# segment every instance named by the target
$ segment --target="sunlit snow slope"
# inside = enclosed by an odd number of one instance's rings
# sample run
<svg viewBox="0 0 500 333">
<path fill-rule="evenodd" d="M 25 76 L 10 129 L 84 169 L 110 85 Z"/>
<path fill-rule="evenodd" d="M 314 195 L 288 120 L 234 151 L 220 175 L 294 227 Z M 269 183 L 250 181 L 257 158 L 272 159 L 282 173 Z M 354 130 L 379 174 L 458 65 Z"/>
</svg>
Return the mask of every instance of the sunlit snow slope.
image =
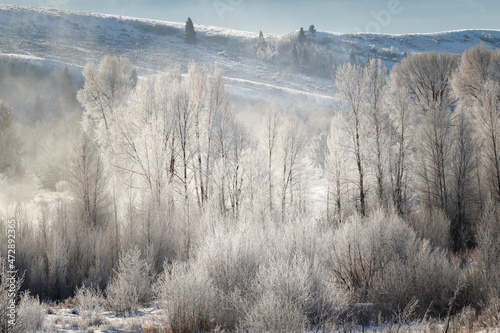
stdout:
<svg viewBox="0 0 500 333">
<path fill-rule="evenodd" d="M 312 102 L 327 105 L 332 102 L 333 80 L 326 75 L 319 77 L 292 72 L 288 66 L 257 58 L 256 54 L 258 31 L 246 32 L 214 27 L 197 25 L 194 17 L 198 40 L 197 45 L 186 45 L 183 39 L 184 23 L 169 22 L 78 12 L 0 5 L 0 53 L 24 57 L 30 61 L 39 61 L 49 63 L 63 63 L 81 67 L 90 61 L 98 61 L 105 53 L 129 57 L 141 74 L 147 74 L 178 66 L 186 68 L 191 61 L 208 64 L 217 64 L 225 70 L 229 90 L 236 96 L 247 99 L 262 100 L 276 99 L 296 105 L 297 100 L 303 103 Z M 392 35 L 378 34 L 342 34 L 319 32 L 315 36 L 305 33 L 308 39 L 336 59 L 347 61 L 352 49 L 361 62 L 371 57 L 379 57 L 389 68 L 405 54 L 423 51 L 461 52 L 480 43 L 496 48 L 500 46 L 500 31 L 469 30 L 430 34 Z M 295 36 L 296 32 L 283 35 L 266 35 L 266 38 L 279 42 L 289 41 Z"/>
</svg>

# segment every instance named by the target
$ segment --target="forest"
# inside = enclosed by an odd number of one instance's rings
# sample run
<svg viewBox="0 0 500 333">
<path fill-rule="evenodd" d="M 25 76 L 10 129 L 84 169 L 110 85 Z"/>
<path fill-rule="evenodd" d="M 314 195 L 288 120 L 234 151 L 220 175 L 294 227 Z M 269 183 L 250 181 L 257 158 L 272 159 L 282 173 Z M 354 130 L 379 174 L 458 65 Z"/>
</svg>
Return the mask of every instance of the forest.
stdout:
<svg viewBox="0 0 500 333">
<path fill-rule="evenodd" d="M 337 67 L 334 77 L 336 102 L 332 107 L 327 131 L 316 131 L 299 116 L 277 103 L 263 104 L 258 126 L 251 127 L 226 90 L 222 68 L 193 63 L 184 72 L 180 67 L 157 75 L 139 76 L 129 59 L 110 55 L 85 66 L 81 85 L 66 71 L 60 77 L 50 73 L 53 90 L 38 96 L 32 107 L 37 120 L 29 125 L 15 119 L 12 105 L 0 101 L 0 183 L 4 195 L 0 217 L 0 331 L 7 331 L 9 295 L 9 225 L 16 220 L 15 257 L 18 322 L 12 333 L 42 330 L 47 305 L 73 300 L 81 317 L 78 327 L 98 327 L 105 323 L 100 313 L 105 310 L 131 317 L 142 307 L 157 307 L 163 311 L 158 326 L 148 328 L 150 332 L 239 331 L 304 332 L 378 324 L 394 332 L 418 322 L 432 332 L 434 323 L 447 333 L 466 326 L 472 331 L 500 326 L 500 51 L 478 46 L 459 54 L 427 52 L 407 55 L 389 71 L 378 59 L 347 62 Z M 35 187 L 39 194 L 27 201 L 17 192 Z M 3 66 L 2 73 L 13 69 Z"/>
</svg>

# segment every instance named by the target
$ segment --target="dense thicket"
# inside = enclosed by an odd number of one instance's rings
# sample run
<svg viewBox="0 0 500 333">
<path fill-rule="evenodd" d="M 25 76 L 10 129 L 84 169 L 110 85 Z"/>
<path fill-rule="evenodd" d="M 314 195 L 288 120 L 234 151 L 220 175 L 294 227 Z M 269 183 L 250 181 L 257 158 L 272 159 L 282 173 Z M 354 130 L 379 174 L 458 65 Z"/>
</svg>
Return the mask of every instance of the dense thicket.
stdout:
<svg viewBox="0 0 500 333">
<path fill-rule="evenodd" d="M 18 270 L 27 273 L 21 287 L 45 299 L 63 299 L 77 293 L 89 322 L 98 321 L 97 308 L 106 307 L 118 313 L 132 312 L 155 297 L 165 312 L 165 325 L 175 332 L 220 328 L 266 331 L 296 331 L 348 321 L 369 322 L 388 317 L 409 304 L 414 316 L 445 316 L 469 306 L 482 313 L 492 310 L 500 297 L 499 218 L 500 178 L 499 73 L 499 52 L 479 47 L 467 51 L 463 56 L 433 53 L 411 54 L 389 72 L 378 60 L 341 65 L 336 74 L 336 95 L 340 101 L 334 108 L 328 133 L 310 133 L 302 119 L 282 112 L 277 104 L 268 106 L 257 134 L 251 134 L 229 100 L 221 68 L 190 65 L 186 74 L 178 70 L 139 79 L 129 59 L 105 56 L 99 64 L 88 64 L 83 71 L 85 82 L 77 97 L 84 110 L 67 152 L 68 160 L 52 180 L 59 192 L 51 199 L 15 204 L 6 209 L 0 225 L 4 226 L 7 214 L 18 219 Z M 6 235 L 0 233 L 0 255 L 6 256 Z M 323 150 L 323 160 L 317 162 L 312 150 Z M 260 53 L 269 47 L 261 34 Z M 301 41 L 295 47 L 298 61 Z"/>
</svg>

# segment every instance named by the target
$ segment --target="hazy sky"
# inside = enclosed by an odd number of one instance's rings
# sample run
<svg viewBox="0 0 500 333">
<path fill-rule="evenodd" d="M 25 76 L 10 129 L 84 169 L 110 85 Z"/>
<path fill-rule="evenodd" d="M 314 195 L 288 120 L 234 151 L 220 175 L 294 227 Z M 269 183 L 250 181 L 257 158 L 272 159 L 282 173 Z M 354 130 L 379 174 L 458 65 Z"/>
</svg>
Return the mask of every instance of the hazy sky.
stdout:
<svg viewBox="0 0 500 333">
<path fill-rule="evenodd" d="M 496 0 L 327 0 L 312 1 L 300 0 L 278 0 L 274 1 L 252 0 L 82 0 L 3 0 L 3 4 L 14 4 L 26 6 L 46 7 L 97 12 L 158 19 L 172 21 L 185 21 L 189 15 L 195 23 L 219 26 L 242 30 L 255 31 L 261 30 L 268 33 L 281 33 L 293 31 L 302 26 L 306 28 L 313 23 L 318 30 L 337 32 L 357 32 L 361 31 L 391 33 L 432 32 L 461 29 L 500 29 L 500 1 Z"/>
</svg>

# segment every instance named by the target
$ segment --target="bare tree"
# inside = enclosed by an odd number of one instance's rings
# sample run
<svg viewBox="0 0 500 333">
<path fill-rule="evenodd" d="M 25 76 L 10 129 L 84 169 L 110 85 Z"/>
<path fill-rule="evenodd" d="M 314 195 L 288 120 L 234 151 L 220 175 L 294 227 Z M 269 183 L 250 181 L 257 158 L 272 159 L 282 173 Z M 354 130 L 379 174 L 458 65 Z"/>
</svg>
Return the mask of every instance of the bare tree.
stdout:
<svg viewBox="0 0 500 333">
<path fill-rule="evenodd" d="M 97 228 L 105 226 L 108 221 L 109 216 L 110 198 L 107 190 L 108 186 L 108 177 L 102 160 L 93 141 L 86 132 L 80 131 L 75 147 L 74 154 L 68 168 L 68 179 L 71 185 L 72 192 L 75 198 L 79 213 L 80 220 L 87 226 L 93 228 Z"/>
<path fill-rule="evenodd" d="M 387 81 L 387 69 L 381 65 L 381 60 L 371 59 L 365 70 L 365 81 L 367 85 L 366 92 L 366 101 L 368 105 L 368 111 L 369 117 L 373 125 L 373 137 L 375 145 L 373 150 L 375 155 L 373 163 L 374 165 L 377 188 L 377 196 L 380 205 L 384 202 L 384 181 L 387 158 L 386 148 L 387 144 L 387 127 L 384 109 L 385 97 L 385 89 Z"/>
<path fill-rule="evenodd" d="M 341 222 L 343 219 L 343 212 L 344 208 L 343 203 L 347 185 L 346 167 L 345 144 L 345 131 L 342 130 L 344 120 L 341 114 L 337 114 L 332 118 L 330 128 L 330 133 L 327 140 L 328 152 L 326 159 L 326 172 L 328 179 L 327 208 L 328 221 L 334 221 Z M 333 200 L 335 208 L 335 212 L 334 217 L 331 216 L 330 209 L 330 197 L 333 192 Z"/>
<path fill-rule="evenodd" d="M 476 181 L 475 177 L 477 166 L 477 146 L 473 130 L 472 125 L 464 110 L 460 110 L 454 121 L 454 131 L 453 160 L 451 169 L 453 182 L 451 186 L 454 213 L 451 220 L 450 231 L 450 244 L 454 252 L 463 252 L 473 241 L 471 216 L 474 216 L 476 197 Z"/>
<path fill-rule="evenodd" d="M 412 127 L 415 121 L 415 109 L 410 92 L 407 86 L 400 81 L 402 78 L 395 74 L 391 74 L 389 90 L 389 99 L 391 103 L 391 121 L 394 132 L 393 137 L 394 146 L 391 161 L 391 171 L 392 195 L 395 207 L 401 215 L 407 210 L 407 195 L 408 181 L 410 168 L 413 142 L 414 137 Z"/>
<path fill-rule="evenodd" d="M 401 63 L 396 65 L 393 69 L 393 75 L 397 77 L 399 82 L 405 85 L 419 110 L 421 116 L 419 153 L 420 153 L 419 169 L 418 173 L 423 184 L 420 189 L 428 203 L 446 210 L 448 209 L 449 190 L 447 185 L 449 174 L 448 166 L 449 161 L 452 108 L 457 101 L 451 93 L 451 77 L 458 64 L 457 56 L 452 54 L 440 54 L 433 52 L 416 54 L 403 59 Z"/>
<path fill-rule="evenodd" d="M 500 52 L 487 49 L 483 46 L 479 46 L 465 51 L 461 59 L 459 67 L 453 78 L 453 84 L 454 92 L 460 99 L 460 103 L 472 110 L 471 117 L 474 123 L 475 132 L 478 136 L 478 143 L 481 147 L 481 153 L 480 158 L 483 165 L 481 167 L 487 175 L 487 179 L 490 186 L 490 194 L 500 202 L 500 123 L 499 119 L 500 113 L 500 86 L 498 83 L 498 78 L 500 74 Z"/>
<path fill-rule="evenodd" d="M 346 129 L 352 142 L 353 152 L 356 165 L 358 178 L 357 182 L 358 191 L 359 211 L 362 216 L 366 215 L 366 200 L 367 190 L 365 184 L 366 161 L 365 156 L 363 138 L 364 134 L 363 129 L 364 118 L 366 117 L 366 108 L 364 104 L 366 95 L 366 85 L 364 72 L 361 67 L 348 63 L 339 68 L 336 75 L 336 82 L 337 96 L 343 103 L 343 110 L 349 123 Z"/>
<path fill-rule="evenodd" d="M 269 203 L 269 212 L 272 213 L 273 211 L 273 161 L 276 150 L 277 139 L 278 135 L 278 130 L 280 118 L 277 108 L 276 104 L 273 104 L 267 111 L 264 124 L 265 132 L 265 142 L 267 158 L 267 162 L 268 170 L 267 175 Z"/>
<path fill-rule="evenodd" d="M 84 82 L 83 88 L 79 91 L 77 96 L 78 100 L 84 107 L 99 128 L 103 127 L 106 132 L 110 129 L 114 120 L 116 110 L 122 105 L 135 86 L 137 77 L 133 68 L 128 59 L 123 57 L 119 58 L 107 55 L 103 57 L 98 65 L 94 63 L 88 63 L 83 70 Z"/>
<path fill-rule="evenodd" d="M 294 204 L 294 181 L 300 170 L 300 165 L 304 152 L 306 140 L 305 139 L 305 131 L 303 123 L 295 118 L 288 120 L 279 128 L 278 137 L 279 142 L 278 151 L 280 160 L 281 176 L 281 219 L 283 223 L 286 219 L 287 213 L 286 205 L 287 201 L 287 191 L 289 191 L 290 196 L 289 201 L 292 208 Z"/>
</svg>

